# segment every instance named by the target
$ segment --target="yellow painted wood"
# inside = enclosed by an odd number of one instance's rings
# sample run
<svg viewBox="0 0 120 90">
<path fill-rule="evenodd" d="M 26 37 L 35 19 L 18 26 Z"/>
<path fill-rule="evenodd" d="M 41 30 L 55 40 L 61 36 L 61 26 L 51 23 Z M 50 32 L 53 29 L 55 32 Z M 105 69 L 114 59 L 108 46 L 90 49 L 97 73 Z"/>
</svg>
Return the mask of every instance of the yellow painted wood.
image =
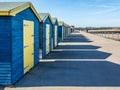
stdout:
<svg viewBox="0 0 120 90">
<path fill-rule="evenodd" d="M 32 4 L 33 3 L 28 2 L 24 4 L 11 10 L 6 11 L 2 11 L 2 9 L 0 12 L 0 16 L 16 16 L 16 14 L 28 8 L 31 8 L 33 12 L 36 16 L 40 22 L 42 21 L 39 15 Z"/>
<path fill-rule="evenodd" d="M 45 19 L 44 17 L 42 20 L 44 23 L 45 21 L 49 16 L 49 18 L 52 24 L 54 24 L 51 16 L 49 13 L 46 13 Z M 40 13 L 40 15 L 41 15 L 41 14 Z"/>
<path fill-rule="evenodd" d="M 55 44 L 55 48 L 57 45 L 57 26 L 55 26 L 55 29 L 54 38 L 55 42 L 54 40 Z"/>
<path fill-rule="evenodd" d="M 24 25 L 24 34 L 23 32 L 24 36 L 23 34 L 24 44 L 24 74 L 27 72 L 33 67 L 34 63 L 34 22 L 32 21 L 25 20 L 23 21 Z"/>
<path fill-rule="evenodd" d="M 9 15 L 8 11 L 0 11 L 0 15 L 3 16 L 4 15 L 5 16 L 9 16 Z"/>
<path fill-rule="evenodd" d="M 46 56 L 50 51 L 50 25 L 48 24 L 46 24 Z"/>
</svg>

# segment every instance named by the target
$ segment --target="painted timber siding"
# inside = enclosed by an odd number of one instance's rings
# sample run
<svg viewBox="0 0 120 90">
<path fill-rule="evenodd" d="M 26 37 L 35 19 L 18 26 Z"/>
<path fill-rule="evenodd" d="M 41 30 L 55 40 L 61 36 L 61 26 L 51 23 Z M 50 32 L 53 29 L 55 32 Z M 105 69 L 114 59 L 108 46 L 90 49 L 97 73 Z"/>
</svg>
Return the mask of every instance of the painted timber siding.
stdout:
<svg viewBox="0 0 120 90">
<path fill-rule="evenodd" d="M 64 40 L 68 35 L 68 29 L 69 28 L 65 27 Z"/>
<path fill-rule="evenodd" d="M 55 30 L 55 26 L 57 26 L 57 44 L 58 42 L 58 25 L 57 20 L 53 26 L 53 39 L 55 36 L 54 37 Z M 53 42 L 54 44 L 55 42 L 54 41 L 56 40 L 54 40 Z M 54 47 L 56 46 L 53 44 L 55 46 Z"/>
<path fill-rule="evenodd" d="M 9 62 L 0 62 L 0 85 L 10 85 L 11 83 L 11 63 Z"/>
<path fill-rule="evenodd" d="M 66 27 L 64 27 L 63 32 L 63 41 L 65 39 L 65 35 L 67 30 L 66 31 Z"/>
<path fill-rule="evenodd" d="M 49 24 L 50 26 L 50 52 L 52 49 L 52 24 L 49 18 L 48 18 L 43 22 L 42 27 L 42 57 L 43 59 L 46 55 L 46 24 Z"/>
<path fill-rule="evenodd" d="M 69 31 L 68 27 L 67 27 L 63 25 L 64 26 L 59 26 L 58 29 L 58 42 L 62 41 L 63 40 L 70 34 Z"/>
<path fill-rule="evenodd" d="M 39 38 L 40 42 L 39 40 L 40 45 L 39 43 L 40 47 L 39 45 L 40 49 L 42 49 L 42 41 L 43 43 L 42 39 L 43 33 L 42 35 L 43 24 L 44 23 L 40 22 L 40 26 L 39 30 L 40 28 L 39 34 Z"/>
<path fill-rule="evenodd" d="M 23 20 L 29 20 L 34 22 L 34 64 L 38 63 L 39 61 L 39 22 L 37 18 L 34 14 L 30 8 L 26 9 L 19 13 L 14 17 L 11 18 L 12 24 L 12 56 L 13 54 L 12 59 L 12 83 L 14 83 L 21 77 L 22 77 L 24 69 L 23 71 L 23 47 L 24 46 L 23 43 L 23 29 L 24 25 L 23 24 Z"/>
<path fill-rule="evenodd" d="M 0 62 L 10 62 L 11 57 L 10 53 L 11 51 L 11 47 L 10 49 L 11 46 L 11 42 L 10 44 L 11 40 L 11 32 L 10 34 L 11 29 L 11 25 L 8 23 L 11 23 L 10 17 L 0 17 Z"/>
<path fill-rule="evenodd" d="M 11 18 L 9 17 L 0 17 L 0 85 L 4 85 L 11 84 L 11 52 L 10 54 L 11 50 L 11 31 L 10 33 L 11 29 L 11 23 L 10 25 L 11 21 Z"/>
<path fill-rule="evenodd" d="M 23 35 L 23 20 L 29 20 L 34 22 L 34 54 L 34 64 L 38 63 L 39 61 L 39 22 L 37 18 L 34 14 L 30 8 L 27 8 L 19 13 L 15 16 L 11 17 L 0 17 L 0 42 L 3 42 L 0 45 L 0 85 L 8 85 L 13 84 L 19 79 L 22 77 L 24 72 L 23 67 Z"/>
<path fill-rule="evenodd" d="M 63 29 L 62 31 L 63 27 L 61 26 L 59 26 L 58 29 L 58 42 L 62 41 L 62 33 Z"/>
</svg>

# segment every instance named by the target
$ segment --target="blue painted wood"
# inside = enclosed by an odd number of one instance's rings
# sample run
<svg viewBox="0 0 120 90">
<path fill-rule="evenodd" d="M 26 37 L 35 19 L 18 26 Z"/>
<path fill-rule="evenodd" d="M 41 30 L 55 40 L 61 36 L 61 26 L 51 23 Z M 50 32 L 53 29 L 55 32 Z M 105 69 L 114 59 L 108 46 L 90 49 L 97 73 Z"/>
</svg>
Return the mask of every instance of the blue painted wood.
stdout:
<svg viewBox="0 0 120 90">
<path fill-rule="evenodd" d="M 37 18 L 34 14 L 30 8 L 29 8 L 27 9 L 26 9 L 19 13 L 14 17 L 12 17 L 12 52 L 13 56 L 12 59 L 12 83 L 14 83 L 20 78 L 23 76 L 23 56 L 24 58 L 23 51 L 23 28 L 24 24 L 23 26 L 23 20 L 27 20 L 35 22 L 34 23 L 34 64 L 37 64 L 39 61 L 39 22 Z"/>
<path fill-rule="evenodd" d="M 7 85 L 11 83 L 11 63 L 10 65 L 11 60 L 11 56 L 10 51 L 11 53 L 11 47 L 10 49 L 11 45 L 11 37 L 10 33 L 11 29 L 11 24 L 10 26 L 11 21 L 10 17 L 0 17 L 0 85 Z"/>
<path fill-rule="evenodd" d="M 59 26 L 58 29 L 58 42 L 60 42 L 65 39 L 68 35 L 69 28 L 64 25 L 63 26 Z"/>
<path fill-rule="evenodd" d="M 58 42 L 62 41 L 62 35 L 63 31 L 62 33 L 63 29 L 63 26 L 59 26 L 58 29 Z"/>
<path fill-rule="evenodd" d="M 13 84 L 18 80 L 24 75 L 23 64 L 23 56 L 24 58 L 23 51 L 23 20 L 29 20 L 34 22 L 34 64 L 37 64 L 39 61 L 39 22 L 37 18 L 34 14 L 30 8 L 27 8 L 19 13 L 15 16 L 11 17 L 0 17 L 0 85 L 6 85 Z"/>
<path fill-rule="evenodd" d="M 7 85 L 11 84 L 11 63 L 5 62 L 0 62 L 0 85 Z"/>
<path fill-rule="evenodd" d="M 54 25 L 53 23 L 53 33 L 52 31 L 53 35 L 52 37 L 54 38 L 55 28 L 56 25 L 57 27 L 57 44 L 58 42 L 58 22 L 56 21 Z M 53 43 L 54 43 L 54 42 L 55 40 L 53 38 Z M 53 44 L 53 46 L 55 49 L 55 45 Z"/>
<path fill-rule="evenodd" d="M 10 40 L 10 33 L 11 27 L 9 23 L 11 22 L 10 17 L 0 17 L 0 62 L 10 62 L 10 45 L 11 47 Z"/>
<path fill-rule="evenodd" d="M 49 24 L 50 26 L 50 52 L 52 49 L 52 32 L 53 28 L 52 23 L 49 17 L 47 18 L 46 19 L 43 23 L 42 26 L 42 57 L 43 59 L 46 55 L 46 24 Z"/>
</svg>

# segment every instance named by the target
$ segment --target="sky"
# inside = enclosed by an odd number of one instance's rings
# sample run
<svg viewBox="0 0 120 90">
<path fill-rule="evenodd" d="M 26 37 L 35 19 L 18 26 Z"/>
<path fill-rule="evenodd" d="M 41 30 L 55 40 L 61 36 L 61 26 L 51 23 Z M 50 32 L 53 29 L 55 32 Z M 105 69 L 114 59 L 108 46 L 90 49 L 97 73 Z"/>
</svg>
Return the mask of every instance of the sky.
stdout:
<svg viewBox="0 0 120 90">
<path fill-rule="evenodd" d="M 71 25 L 75 25 L 77 27 L 110 27 L 120 27 L 120 0 L 0 0 L 0 2 L 12 2 L 10 1 L 17 2 L 32 2 L 32 3 L 37 11 L 40 12 L 45 12 L 43 13 L 49 12 L 51 15 L 51 17 L 57 17 L 59 21 L 63 21 L 68 24 Z"/>
</svg>

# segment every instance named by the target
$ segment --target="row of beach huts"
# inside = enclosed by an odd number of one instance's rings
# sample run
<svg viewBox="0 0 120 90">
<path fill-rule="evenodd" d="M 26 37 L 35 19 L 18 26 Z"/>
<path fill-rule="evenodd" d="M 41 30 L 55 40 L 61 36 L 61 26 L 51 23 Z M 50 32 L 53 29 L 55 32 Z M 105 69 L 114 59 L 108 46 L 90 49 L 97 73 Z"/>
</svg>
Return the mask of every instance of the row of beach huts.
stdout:
<svg viewBox="0 0 120 90">
<path fill-rule="evenodd" d="M 38 63 L 39 63 L 40 57 L 39 58 L 40 49 L 42 52 L 42 58 L 43 58 L 57 46 L 59 42 L 60 42 L 65 39 L 68 35 L 74 31 L 74 27 L 71 26 L 63 22 L 59 22 L 57 18 L 52 18 L 49 13 L 39 13 L 37 12 L 31 2 L 0 2 L 0 86 L 3 85 L 9 85 L 13 84 L 17 81 L 23 76 L 32 68 Z"/>
</svg>

